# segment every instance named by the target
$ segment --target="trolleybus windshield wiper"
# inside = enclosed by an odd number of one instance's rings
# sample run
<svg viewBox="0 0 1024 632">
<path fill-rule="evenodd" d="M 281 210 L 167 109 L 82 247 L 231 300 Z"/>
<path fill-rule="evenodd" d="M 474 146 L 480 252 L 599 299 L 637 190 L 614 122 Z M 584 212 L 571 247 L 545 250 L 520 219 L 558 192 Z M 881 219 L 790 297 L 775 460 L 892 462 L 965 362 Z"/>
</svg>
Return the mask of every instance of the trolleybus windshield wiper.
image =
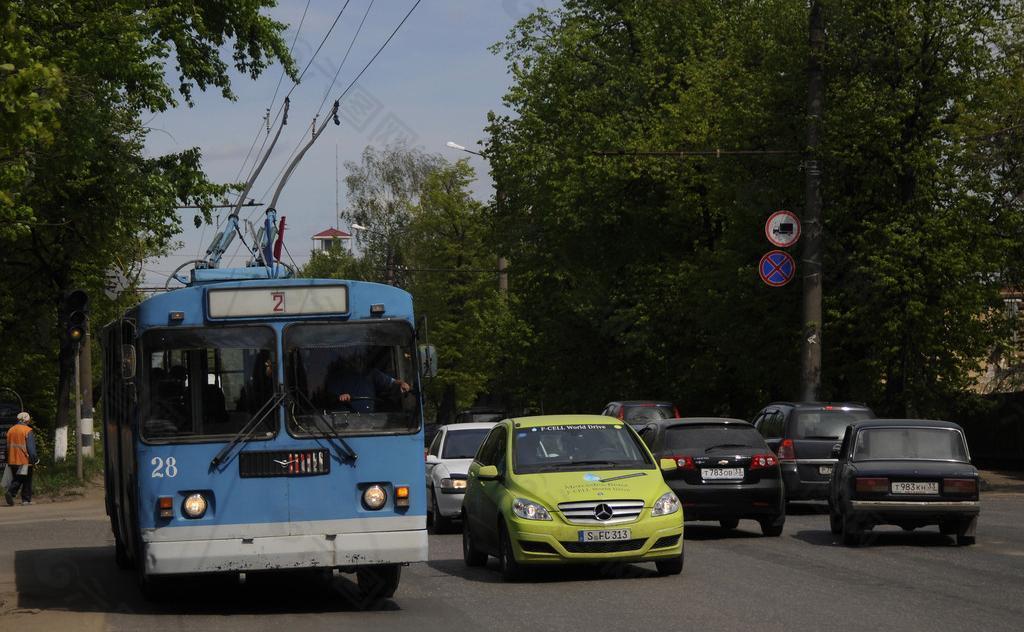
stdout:
<svg viewBox="0 0 1024 632">
<path fill-rule="evenodd" d="M 258 410 L 249 421 L 218 453 L 210 462 L 210 469 L 214 470 L 224 461 L 234 447 L 240 442 L 246 440 L 252 436 L 262 423 L 277 407 L 287 396 L 286 392 L 282 391 L 270 397 Z"/>
<path fill-rule="evenodd" d="M 293 391 L 299 394 L 309 407 L 311 413 L 309 416 L 313 417 L 319 427 L 326 427 L 327 431 L 333 438 L 337 440 L 344 449 L 345 453 L 341 454 L 339 449 L 339 457 L 342 461 L 349 459 L 354 462 L 358 459 L 358 455 L 338 432 L 334 426 L 333 419 L 329 423 L 321 413 L 317 412 L 315 405 L 309 399 L 304 392 L 297 388 Z M 292 412 L 293 417 L 295 412 Z"/>
</svg>

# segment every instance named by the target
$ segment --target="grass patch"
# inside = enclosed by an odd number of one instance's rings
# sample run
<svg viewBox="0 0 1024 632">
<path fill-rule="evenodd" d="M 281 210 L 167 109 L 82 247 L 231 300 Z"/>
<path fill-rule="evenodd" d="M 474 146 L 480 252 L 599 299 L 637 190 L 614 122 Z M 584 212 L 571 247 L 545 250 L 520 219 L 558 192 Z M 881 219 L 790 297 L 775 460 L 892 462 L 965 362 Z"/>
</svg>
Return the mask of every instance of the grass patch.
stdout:
<svg viewBox="0 0 1024 632">
<path fill-rule="evenodd" d="M 57 497 L 82 494 L 86 483 L 102 475 L 104 466 L 102 458 L 98 457 L 87 458 L 83 459 L 83 481 L 78 480 L 76 473 L 76 462 L 73 454 L 69 454 L 69 458 L 60 463 L 41 463 L 36 466 L 33 476 L 33 493 L 38 496 Z"/>
</svg>

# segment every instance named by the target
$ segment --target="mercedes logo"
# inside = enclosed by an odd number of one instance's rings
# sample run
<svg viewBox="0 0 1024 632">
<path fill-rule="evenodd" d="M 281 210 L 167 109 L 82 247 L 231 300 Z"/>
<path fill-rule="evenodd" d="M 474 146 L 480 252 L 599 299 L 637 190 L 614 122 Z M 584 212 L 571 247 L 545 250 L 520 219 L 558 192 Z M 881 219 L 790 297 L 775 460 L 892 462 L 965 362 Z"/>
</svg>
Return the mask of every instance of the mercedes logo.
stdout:
<svg viewBox="0 0 1024 632">
<path fill-rule="evenodd" d="M 613 510 L 609 505 L 602 503 L 595 506 L 594 511 L 594 515 L 596 519 L 603 521 L 611 519 L 614 514 Z"/>
</svg>

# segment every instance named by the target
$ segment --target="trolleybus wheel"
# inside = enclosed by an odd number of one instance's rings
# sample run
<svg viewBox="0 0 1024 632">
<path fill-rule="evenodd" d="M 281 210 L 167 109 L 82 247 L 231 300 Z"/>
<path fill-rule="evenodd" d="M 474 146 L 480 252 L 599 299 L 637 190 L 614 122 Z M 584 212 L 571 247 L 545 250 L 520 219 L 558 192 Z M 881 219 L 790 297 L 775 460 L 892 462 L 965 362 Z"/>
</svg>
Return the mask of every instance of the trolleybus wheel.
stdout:
<svg viewBox="0 0 1024 632">
<path fill-rule="evenodd" d="M 120 537 L 115 531 L 114 537 L 115 539 L 115 561 L 118 568 L 122 570 L 132 570 L 132 562 L 124 545 Z"/>
<path fill-rule="evenodd" d="M 394 595 L 400 582 L 401 564 L 390 564 L 359 568 L 356 572 L 358 588 L 364 598 L 373 601 L 390 598 Z"/>
</svg>

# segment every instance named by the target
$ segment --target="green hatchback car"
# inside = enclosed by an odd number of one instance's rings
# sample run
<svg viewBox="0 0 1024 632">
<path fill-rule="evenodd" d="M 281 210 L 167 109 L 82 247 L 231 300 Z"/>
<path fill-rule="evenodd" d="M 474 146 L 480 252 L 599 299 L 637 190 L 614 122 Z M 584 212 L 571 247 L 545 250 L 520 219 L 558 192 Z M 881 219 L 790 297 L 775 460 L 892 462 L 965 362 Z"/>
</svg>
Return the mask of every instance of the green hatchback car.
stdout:
<svg viewBox="0 0 1024 632">
<path fill-rule="evenodd" d="M 520 576 L 524 565 L 608 562 L 655 562 L 660 575 L 679 574 L 683 567 L 683 515 L 680 502 L 664 481 L 661 471 L 677 467 L 670 458 L 658 463 L 632 429 L 619 420 L 597 415 L 563 415 L 507 419 L 496 425 L 483 442 L 470 466 L 462 511 L 464 561 L 469 566 L 484 566 L 489 554 L 498 558 L 502 573 L 508 580 Z"/>
</svg>

